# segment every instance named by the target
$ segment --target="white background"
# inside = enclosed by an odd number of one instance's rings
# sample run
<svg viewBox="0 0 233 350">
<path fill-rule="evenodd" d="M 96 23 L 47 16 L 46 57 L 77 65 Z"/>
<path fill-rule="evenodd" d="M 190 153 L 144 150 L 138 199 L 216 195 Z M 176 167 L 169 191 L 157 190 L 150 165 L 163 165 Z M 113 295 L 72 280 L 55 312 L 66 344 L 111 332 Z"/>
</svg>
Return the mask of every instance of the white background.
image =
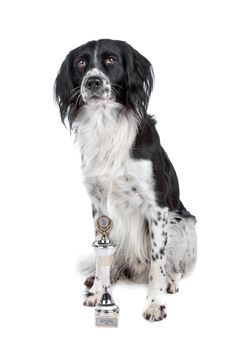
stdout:
<svg viewBox="0 0 233 350">
<path fill-rule="evenodd" d="M 0 137 L 1 165 L 1 180 L 0 305 L 0 334 L 1 349 L 70 349 L 90 348 L 103 349 L 106 341 L 114 350 L 120 347 L 167 349 L 232 348 L 232 234 L 232 170 L 233 54 L 232 44 L 233 14 L 231 1 L 105 1 L 9 1 L 1 4 L 1 63 L 0 67 L 1 99 L 1 133 Z M 141 317 L 147 287 L 128 284 L 117 284 L 113 289 L 114 298 L 120 307 L 119 329 L 94 329 L 94 310 L 82 306 L 83 279 L 76 271 L 78 257 L 90 251 L 94 235 L 90 203 L 82 184 L 79 151 L 72 141 L 68 130 L 60 123 L 58 110 L 53 101 L 53 83 L 61 63 L 68 51 L 92 39 L 111 38 L 127 41 L 151 61 L 155 71 L 155 87 L 148 112 L 156 115 L 162 143 L 173 162 L 179 176 L 182 199 L 187 208 L 198 217 L 198 264 L 193 275 L 181 283 L 180 293 L 167 296 L 168 318 L 162 322 L 150 324 Z"/>
</svg>

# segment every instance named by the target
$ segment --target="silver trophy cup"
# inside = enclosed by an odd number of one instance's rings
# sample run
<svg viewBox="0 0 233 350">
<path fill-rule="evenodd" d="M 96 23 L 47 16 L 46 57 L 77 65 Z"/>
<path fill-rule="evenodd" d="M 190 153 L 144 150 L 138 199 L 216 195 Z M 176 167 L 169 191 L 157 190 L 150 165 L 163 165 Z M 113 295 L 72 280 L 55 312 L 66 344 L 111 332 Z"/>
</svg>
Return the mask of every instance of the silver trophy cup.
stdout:
<svg viewBox="0 0 233 350">
<path fill-rule="evenodd" d="M 95 311 L 95 316 L 96 326 L 109 327 L 117 327 L 118 323 L 119 307 L 115 304 L 113 299 L 111 295 L 110 274 L 111 267 L 116 249 L 116 245 L 111 242 L 108 235 L 112 227 L 112 221 L 106 216 L 101 216 L 97 221 L 96 227 L 97 233 L 101 235 L 101 238 L 96 240 L 93 244 L 96 256 L 96 261 L 98 266 L 99 276 L 102 283 L 102 289 L 100 301 L 96 306 Z"/>
</svg>

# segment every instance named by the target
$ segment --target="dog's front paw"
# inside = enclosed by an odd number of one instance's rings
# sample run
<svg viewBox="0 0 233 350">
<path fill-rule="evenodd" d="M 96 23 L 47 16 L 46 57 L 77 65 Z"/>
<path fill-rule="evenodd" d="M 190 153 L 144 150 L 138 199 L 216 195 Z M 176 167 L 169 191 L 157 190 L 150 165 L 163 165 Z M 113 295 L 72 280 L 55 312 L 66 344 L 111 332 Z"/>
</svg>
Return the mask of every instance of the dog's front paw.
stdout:
<svg viewBox="0 0 233 350">
<path fill-rule="evenodd" d="M 145 319 L 151 322 L 159 321 L 167 317 L 166 310 L 166 309 L 165 305 L 153 304 L 154 303 L 150 304 L 146 310 L 144 311 L 143 316 Z"/>
<path fill-rule="evenodd" d="M 83 305 L 86 306 L 92 307 L 96 306 L 97 302 L 98 304 L 99 299 L 99 295 L 96 293 L 87 292 L 85 297 L 84 300 Z"/>
</svg>

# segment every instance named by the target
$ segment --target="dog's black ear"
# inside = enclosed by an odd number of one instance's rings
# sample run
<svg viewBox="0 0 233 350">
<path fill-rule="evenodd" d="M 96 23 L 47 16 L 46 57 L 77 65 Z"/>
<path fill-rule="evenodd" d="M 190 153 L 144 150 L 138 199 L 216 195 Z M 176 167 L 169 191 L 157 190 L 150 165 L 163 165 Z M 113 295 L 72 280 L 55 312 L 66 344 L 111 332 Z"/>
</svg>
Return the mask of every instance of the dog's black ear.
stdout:
<svg viewBox="0 0 233 350">
<path fill-rule="evenodd" d="M 125 65 L 126 83 L 126 105 L 134 110 L 140 118 L 146 114 L 150 96 L 153 88 L 153 81 L 154 77 L 153 70 L 151 63 L 143 56 L 136 50 L 129 46 L 129 54 Z"/>
<path fill-rule="evenodd" d="M 71 78 L 71 74 L 70 70 L 71 68 L 70 63 L 70 59 L 69 55 L 68 55 L 62 64 L 55 81 L 54 89 L 55 93 L 56 101 L 59 107 L 62 121 L 64 123 L 66 117 L 68 117 L 69 122 L 71 123 L 71 119 L 70 121 L 71 116 L 71 112 L 72 106 L 70 103 L 70 99 L 72 95 L 72 91 L 74 87 Z"/>
</svg>

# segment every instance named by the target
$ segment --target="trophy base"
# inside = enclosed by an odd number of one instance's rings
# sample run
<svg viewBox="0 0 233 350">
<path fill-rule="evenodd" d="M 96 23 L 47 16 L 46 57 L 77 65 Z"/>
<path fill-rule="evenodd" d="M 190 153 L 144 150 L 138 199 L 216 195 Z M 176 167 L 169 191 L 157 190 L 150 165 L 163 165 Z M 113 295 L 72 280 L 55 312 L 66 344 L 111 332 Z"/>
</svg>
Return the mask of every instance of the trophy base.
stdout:
<svg viewBox="0 0 233 350">
<path fill-rule="evenodd" d="M 119 309 L 116 305 L 116 308 L 113 310 L 106 310 L 106 306 L 102 311 L 99 307 L 96 311 L 95 314 L 95 325 L 98 327 L 118 327 L 118 319 L 119 313 Z"/>
</svg>

